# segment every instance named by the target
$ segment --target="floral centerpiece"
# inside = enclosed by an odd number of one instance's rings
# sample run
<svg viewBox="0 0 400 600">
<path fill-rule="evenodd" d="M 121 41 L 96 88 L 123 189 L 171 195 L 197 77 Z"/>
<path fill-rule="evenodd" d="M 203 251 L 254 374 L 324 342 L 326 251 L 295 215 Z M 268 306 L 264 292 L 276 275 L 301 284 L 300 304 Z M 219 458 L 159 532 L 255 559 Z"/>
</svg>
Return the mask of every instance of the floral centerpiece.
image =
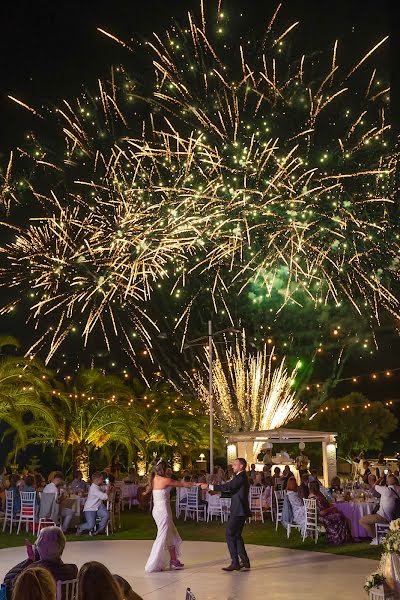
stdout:
<svg viewBox="0 0 400 600">
<path fill-rule="evenodd" d="M 385 578 L 378 572 L 376 572 L 371 574 L 366 578 L 364 586 L 364 590 L 368 592 L 373 588 L 375 588 L 383 584 L 385 580 Z"/>
</svg>

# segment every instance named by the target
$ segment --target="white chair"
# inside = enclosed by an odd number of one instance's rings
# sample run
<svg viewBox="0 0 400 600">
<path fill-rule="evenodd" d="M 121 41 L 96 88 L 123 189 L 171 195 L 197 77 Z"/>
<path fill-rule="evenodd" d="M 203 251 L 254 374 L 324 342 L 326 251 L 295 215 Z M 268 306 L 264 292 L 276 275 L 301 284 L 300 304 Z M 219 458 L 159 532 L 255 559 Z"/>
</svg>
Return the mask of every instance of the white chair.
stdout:
<svg viewBox="0 0 400 600">
<path fill-rule="evenodd" d="M 57 600 L 77 600 L 77 579 L 62 581 L 57 581 L 57 591 L 56 596 Z"/>
<path fill-rule="evenodd" d="M 274 508 L 275 516 L 274 514 L 276 525 L 276 531 L 278 528 L 278 524 L 283 521 L 282 520 L 282 513 L 285 495 L 285 492 L 282 490 L 281 490 L 274 491 L 275 504 Z"/>
<path fill-rule="evenodd" d="M 390 528 L 389 524 L 385 523 L 375 523 L 375 536 L 378 543 L 379 544 L 381 544 L 384 538 L 388 532 Z"/>
<path fill-rule="evenodd" d="M 21 506 L 17 532 L 19 534 L 21 526 L 24 521 L 25 524 L 26 532 L 28 532 L 28 527 L 29 523 L 32 523 L 32 532 L 35 533 L 36 517 L 36 492 L 25 492 L 21 491 L 20 494 L 21 502 Z"/>
<path fill-rule="evenodd" d="M 38 536 L 41 530 L 47 527 L 54 526 L 58 526 L 60 527 L 61 525 L 54 522 L 53 520 L 45 518 L 40 518 L 39 521 L 37 529 L 37 536 Z"/>
<path fill-rule="evenodd" d="M 185 598 L 185 600 L 196 600 L 195 596 L 189 587 L 188 589 L 187 587 Z"/>
<path fill-rule="evenodd" d="M 181 513 L 185 511 L 187 500 L 187 488 L 178 488 L 180 487 L 176 488 L 176 518 L 179 518 Z"/>
<path fill-rule="evenodd" d="M 224 516 L 222 503 L 219 495 L 212 496 L 208 495 L 207 518 L 207 522 L 211 521 L 213 516 L 219 517 L 222 523 L 224 520 Z"/>
<path fill-rule="evenodd" d="M 9 533 L 12 534 L 12 528 L 14 524 L 19 523 L 19 516 L 15 515 L 14 514 L 13 506 L 14 502 L 14 494 L 13 490 L 6 490 L 6 503 L 4 515 L 3 532 L 4 532 L 7 526 L 7 523 L 9 523 Z"/>
<path fill-rule="evenodd" d="M 257 521 L 258 515 L 264 524 L 264 518 L 262 504 L 262 500 L 263 488 L 260 486 L 251 486 L 249 492 L 249 505 L 252 515 L 249 520 L 250 521 L 254 514 L 254 520 Z"/>
<path fill-rule="evenodd" d="M 199 502 L 198 487 L 188 488 L 187 498 L 187 502 L 185 506 L 185 521 L 187 520 L 187 516 L 190 515 L 192 519 L 195 514 L 196 516 L 196 521 L 202 520 L 206 521 L 207 516 L 207 508 L 206 504 L 200 504 Z"/>
<path fill-rule="evenodd" d="M 317 507 L 315 498 L 311 498 L 305 499 L 304 497 L 303 501 L 306 513 L 306 525 L 303 534 L 303 542 L 308 535 L 309 535 L 315 539 L 315 543 L 317 543 L 319 531 L 318 520 Z"/>
</svg>

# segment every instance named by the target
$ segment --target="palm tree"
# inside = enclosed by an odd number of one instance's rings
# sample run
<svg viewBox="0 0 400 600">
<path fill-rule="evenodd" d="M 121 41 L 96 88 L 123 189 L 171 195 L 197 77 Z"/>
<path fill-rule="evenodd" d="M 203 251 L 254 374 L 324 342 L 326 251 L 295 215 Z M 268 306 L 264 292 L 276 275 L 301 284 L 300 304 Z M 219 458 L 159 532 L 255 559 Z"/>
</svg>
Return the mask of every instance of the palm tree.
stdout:
<svg viewBox="0 0 400 600">
<path fill-rule="evenodd" d="M 50 382 L 52 374 L 42 366 L 40 362 L 13 356 L 5 356 L 0 359 L 0 422 L 4 422 L 9 426 L 11 431 L 16 433 L 15 452 L 15 457 L 19 448 L 23 448 L 27 443 L 27 433 L 29 429 L 37 420 L 49 427 L 56 427 L 55 415 L 47 400 L 51 392 Z M 0 348 L 10 344 L 10 338 L 0 337 Z"/>
<path fill-rule="evenodd" d="M 136 391 L 140 391 L 142 402 L 140 410 L 139 408 L 141 433 L 140 441 L 146 452 L 145 458 L 147 463 L 151 461 L 153 454 L 161 455 L 165 458 L 173 459 L 176 454 L 191 462 L 192 454 L 209 446 L 209 422 L 208 417 L 204 415 L 204 408 L 193 399 L 182 396 L 170 383 L 157 383 L 146 389 L 136 382 Z"/>
<path fill-rule="evenodd" d="M 65 384 L 62 389 L 53 389 L 52 394 L 52 408 L 57 422 L 56 427 L 52 427 L 43 420 L 28 431 L 30 443 L 52 444 L 56 443 L 62 445 L 63 461 L 68 451 L 72 451 L 72 465 L 83 472 L 84 478 L 88 476 L 90 454 L 92 450 L 102 448 L 111 443 L 125 447 L 128 452 L 128 459 L 131 460 L 134 447 L 141 447 L 139 439 L 139 417 L 134 411 L 129 409 L 133 401 L 132 390 L 118 377 L 104 374 L 98 370 L 91 369 L 80 371 L 76 378 L 65 377 Z"/>
</svg>

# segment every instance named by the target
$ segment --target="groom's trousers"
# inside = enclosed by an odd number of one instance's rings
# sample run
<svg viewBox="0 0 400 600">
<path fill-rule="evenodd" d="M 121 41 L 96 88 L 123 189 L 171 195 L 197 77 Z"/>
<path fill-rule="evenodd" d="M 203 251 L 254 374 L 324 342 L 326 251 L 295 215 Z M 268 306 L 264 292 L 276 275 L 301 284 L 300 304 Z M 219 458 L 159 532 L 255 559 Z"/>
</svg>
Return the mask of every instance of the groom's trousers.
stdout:
<svg viewBox="0 0 400 600">
<path fill-rule="evenodd" d="M 246 518 L 245 516 L 239 516 L 233 517 L 231 516 L 228 522 L 226 533 L 226 538 L 232 562 L 237 564 L 239 561 L 239 556 L 243 562 L 248 562 L 249 560 L 244 544 L 242 533 Z"/>
</svg>

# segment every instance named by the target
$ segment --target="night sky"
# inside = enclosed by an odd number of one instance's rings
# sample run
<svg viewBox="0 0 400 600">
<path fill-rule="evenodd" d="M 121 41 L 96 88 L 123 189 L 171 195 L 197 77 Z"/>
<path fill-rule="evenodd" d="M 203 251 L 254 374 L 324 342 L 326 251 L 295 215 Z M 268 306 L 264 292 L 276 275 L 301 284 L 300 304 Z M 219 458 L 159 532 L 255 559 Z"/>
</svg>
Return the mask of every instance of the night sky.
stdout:
<svg viewBox="0 0 400 600">
<path fill-rule="evenodd" d="M 199 1 L 131 0 L 71 0 L 67 2 L 20 0 L 15 1 L 3 0 L 0 7 L 2 34 L 0 38 L 2 63 L 0 85 L 0 164 L 4 164 L 9 150 L 22 142 L 24 133 L 35 125 L 32 116 L 9 100 L 7 94 L 23 99 L 29 105 L 39 107 L 43 104 L 54 104 L 63 98 L 74 98 L 85 87 L 94 88 L 98 78 L 108 74 L 111 65 L 122 63 L 136 69 L 135 56 L 96 31 L 100 27 L 127 41 L 149 39 L 153 31 L 165 29 L 174 19 L 182 22 L 188 9 L 198 7 Z M 392 108 L 395 122 L 398 118 L 396 108 L 400 103 L 400 72 L 398 68 L 400 61 L 400 10 L 397 2 L 388 0 L 378 2 L 374 0 L 287 0 L 284 10 L 288 23 L 299 19 L 302 25 L 304 48 L 324 48 L 340 37 L 342 51 L 341 60 L 351 64 L 385 35 L 392 33 L 391 44 L 378 54 L 392 83 Z M 350 364 L 350 375 L 400 367 L 400 344 L 393 326 L 384 326 L 379 335 L 381 351 L 370 360 Z M 231 0 L 229 5 L 239 9 L 251 3 L 253 19 L 259 24 L 267 21 L 277 3 L 271 0 Z M 397 393 L 400 372 L 385 384 L 366 382 L 359 390 L 365 391 L 371 398 L 390 399 L 400 397 Z M 18 323 L 13 331 L 5 331 L 22 337 L 23 323 Z M 345 393 L 350 384 L 346 384 L 338 388 Z M 0 332 L 9 325 L 0 321 Z M 249 34 L 253 25 L 249 21 Z"/>
</svg>

